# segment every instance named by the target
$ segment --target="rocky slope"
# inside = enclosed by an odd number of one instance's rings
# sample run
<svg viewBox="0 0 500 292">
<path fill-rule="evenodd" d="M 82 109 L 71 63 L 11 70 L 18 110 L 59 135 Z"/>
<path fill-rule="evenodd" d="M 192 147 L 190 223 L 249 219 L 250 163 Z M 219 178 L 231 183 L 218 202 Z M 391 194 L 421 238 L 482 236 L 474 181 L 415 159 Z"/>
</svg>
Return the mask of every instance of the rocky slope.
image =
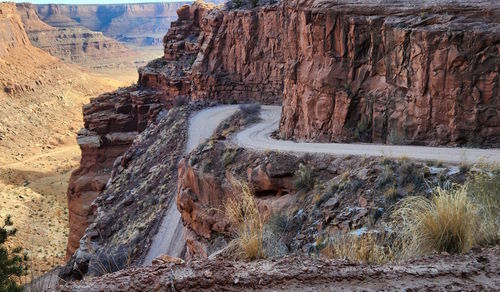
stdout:
<svg viewBox="0 0 500 292">
<path fill-rule="evenodd" d="M 80 278 L 100 262 L 93 257 L 101 252 L 125 254 L 134 263 L 138 263 L 143 250 L 122 249 L 129 242 L 141 248 L 147 248 L 146 236 L 161 214 L 156 212 L 146 227 L 124 224 L 147 211 L 151 203 L 141 203 L 130 217 L 116 221 L 109 218 L 120 218 L 116 210 L 105 213 L 106 199 L 124 205 L 131 204 L 122 190 L 127 189 L 143 174 L 132 169 L 143 169 L 145 162 L 152 169 L 161 168 L 162 159 L 170 162 L 180 156 L 154 157 L 160 161 L 147 160 L 143 155 L 148 143 L 153 143 L 156 126 L 151 126 L 123 158 L 116 160 L 113 190 L 106 186 L 114 160 L 123 155 L 137 133 L 144 130 L 148 121 L 155 121 L 159 111 L 190 99 L 209 99 L 229 102 L 250 100 L 265 103 L 284 103 L 280 132 L 282 137 L 322 141 L 329 140 L 460 145 L 479 142 L 483 146 L 497 146 L 498 72 L 498 4 L 480 1 L 464 4 L 444 0 L 427 1 L 415 6 L 408 1 L 393 1 L 382 5 L 353 1 L 287 1 L 255 7 L 243 1 L 243 9 L 236 9 L 229 4 L 222 8 L 200 3 L 177 9 L 178 20 L 174 22 L 164 39 L 164 57 L 152 62 L 140 70 L 138 86 L 101 96 L 84 109 L 86 123 L 78 138 L 83 153 L 81 167 L 72 177 L 68 196 L 74 220 L 70 227 L 72 234 L 68 248 L 68 257 L 75 249 L 82 234 L 81 246 L 72 258 L 64 276 Z M 218 191 L 219 182 L 204 182 L 194 176 L 194 181 L 181 182 L 179 209 L 183 212 L 184 224 L 196 235 L 191 238 L 190 253 L 208 255 L 210 249 L 204 240 L 211 239 L 212 232 L 227 232 L 216 217 L 206 219 L 200 210 L 217 206 L 195 206 L 207 202 L 221 203 L 204 193 L 191 193 L 202 188 L 198 183 Z M 148 193 L 167 193 L 152 186 L 136 185 L 139 189 L 130 196 L 154 200 L 159 197 L 148 198 Z M 456 57 L 449 70 L 441 62 L 454 52 Z M 395 125 L 409 129 L 405 134 L 391 132 Z M 283 195 L 274 189 L 264 189 L 264 194 Z M 194 173 L 184 162 L 181 174 Z M 458 77 L 457 68 L 464 68 L 464 78 Z M 262 176 L 263 166 L 252 159 L 261 170 L 255 174 Z M 122 171 L 124 158 L 130 167 Z M 275 185 L 271 182 L 263 178 L 266 187 Z M 474 46 L 465 47 L 474 36 Z M 422 40 L 417 46 L 412 37 Z M 470 103 L 469 97 L 475 98 L 478 102 Z M 90 202 L 99 197 L 93 208 Z M 91 227 L 83 231 L 91 221 Z"/>
<path fill-rule="evenodd" d="M 344 261 L 335 261 L 306 257 L 287 257 L 279 259 L 239 262 L 216 260 L 195 261 L 185 265 L 178 265 L 161 263 L 156 266 L 131 269 L 80 282 L 70 283 L 60 289 L 64 291 L 96 291 L 107 290 L 115 291 L 127 289 L 131 291 L 158 290 L 186 291 L 190 290 L 229 291 L 348 291 L 356 290 L 369 291 L 403 290 L 408 289 L 419 291 L 424 290 L 442 291 L 453 290 L 467 291 L 494 290 L 499 286 L 499 269 L 500 251 L 497 247 L 478 251 L 464 255 L 438 255 L 408 262 L 381 266 L 357 265 Z"/>
<path fill-rule="evenodd" d="M 92 31 L 80 25 L 76 24 L 67 25 L 62 27 L 53 27 L 40 20 L 36 11 L 36 7 L 31 4 L 23 3 L 17 5 L 17 9 L 21 17 L 26 31 L 32 44 L 37 47 L 65 61 L 82 65 L 93 69 L 106 67 L 133 66 L 133 62 L 131 60 L 136 54 L 114 39 L 105 36 L 100 32 Z"/>
</svg>

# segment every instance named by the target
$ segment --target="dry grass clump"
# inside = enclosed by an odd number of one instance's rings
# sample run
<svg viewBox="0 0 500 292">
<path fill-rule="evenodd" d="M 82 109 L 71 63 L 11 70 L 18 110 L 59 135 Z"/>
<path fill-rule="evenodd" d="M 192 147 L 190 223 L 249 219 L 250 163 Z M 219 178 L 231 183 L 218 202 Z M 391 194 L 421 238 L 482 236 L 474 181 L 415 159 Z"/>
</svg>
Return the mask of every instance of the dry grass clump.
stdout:
<svg viewBox="0 0 500 292">
<path fill-rule="evenodd" d="M 297 190 L 302 191 L 307 191 L 311 190 L 314 186 L 314 181 L 312 177 L 311 170 L 310 168 L 301 163 L 298 169 L 295 173 L 295 175 L 294 184 Z"/>
<path fill-rule="evenodd" d="M 237 189 L 241 191 L 240 195 L 235 198 L 228 199 L 225 205 L 225 213 L 231 224 L 235 227 L 236 237 L 230 244 L 234 253 L 234 257 L 243 259 L 252 260 L 264 257 L 263 240 L 263 236 L 264 226 L 262 217 L 255 202 L 253 193 L 248 184 L 240 182 L 233 182 L 233 184 Z"/>
<path fill-rule="evenodd" d="M 468 194 L 477 206 L 479 219 L 480 223 L 478 227 L 479 232 L 476 232 L 477 239 L 479 244 L 494 244 L 500 240 L 500 189 L 500 171 L 498 169 L 489 174 L 484 173 L 473 176 L 468 185 Z"/>
<path fill-rule="evenodd" d="M 331 259 L 343 259 L 358 263 L 377 264 L 381 264 L 386 263 L 395 259 L 395 254 L 389 246 L 382 244 L 383 239 L 377 238 L 377 234 L 369 233 L 365 233 L 360 235 L 349 233 L 339 233 L 329 238 L 329 239 L 321 253 L 324 256 Z"/>
<path fill-rule="evenodd" d="M 401 238 L 402 248 L 401 252 L 403 257 L 408 257 L 430 253 L 435 251 L 442 252 L 458 253 L 468 251 L 476 242 L 478 227 L 482 224 L 479 218 L 478 207 L 467 194 L 467 186 L 448 190 L 438 189 L 435 195 L 430 199 L 421 196 L 409 197 L 403 200 L 393 214 L 394 225 L 399 227 L 399 235 Z"/>
</svg>

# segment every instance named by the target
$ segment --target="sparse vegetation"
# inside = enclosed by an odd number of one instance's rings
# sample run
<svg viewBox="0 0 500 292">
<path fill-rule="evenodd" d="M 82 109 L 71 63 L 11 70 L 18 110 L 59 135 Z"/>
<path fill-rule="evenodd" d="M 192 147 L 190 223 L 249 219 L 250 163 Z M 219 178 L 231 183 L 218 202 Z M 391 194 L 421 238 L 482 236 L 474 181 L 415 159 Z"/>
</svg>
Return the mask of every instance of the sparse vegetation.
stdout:
<svg viewBox="0 0 500 292">
<path fill-rule="evenodd" d="M 226 201 L 225 208 L 225 213 L 229 221 L 235 229 L 236 237 L 231 244 L 234 248 L 234 257 L 252 260 L 264 257 L 263 242 L 263 236 L 264 226 L 262 217 L 255 202 L 253 193 L 248 184 L 240 182 L 233 182 L 234 187 L 241 191 L 239 196 L 236 198 L 231 198 Z"/>
<path fill-rule="evenodd" d="M 312 177 L 310 168 L 301 163 L 298 169 L 295 173 L 295 175 L 294 184 L 297 190 L 302 191 L 307 191 L 311 190 L 314 186 L 314 181 Z"/>
<path fill-rule="evenodd" d="M 468 191 L 471 198 L 478 207 L 478 215 L 481 223 L 479 227 L 479 232 L 478 232 L 480 244 L 492 244 L 498 242 L 500 238 L 500 174 L 498 168 L 489 174 L 485 173 L 477 174 L 471 179 L 468 185 Z"/>
<path fill-rule="evenodd" d="M 376 234 L 370 233 L 366 233 L 359 235 L 351 233 L 338 233 L 328 238 L 324 248 L 321 252 L 322 255 L 328 258 L 335 259 L 345 259 L 350 261 L 359 263 L 378 264 L 386 263 L 395 259 L 395 255 L 390 247 L 383 243 L 383 240 L 377 238 Z"/>
<path fill-rule="evenodd" d="M 430 200 L 422 196 L 409 197 L 403 200 L 400 205 L 395 211 L 393 215 L 395 222 L 394 226 L 400 226 L 399 231 L 402 242 L 402 248 L 403 256 L 408 257 L 430 253 L 434 251 L 455 253 L 466 252 L 476 243 L 477 228 L 481 223 L 478 217 L 478 209 L 476 204 L 474 204 L 467 194 L 467 186 L 461 186 L 463 187 L 446 190 L 442 189 L 438 189 L 435 194 Z"/>
<path fill-rule="evenodd" d="M 227 148 L 222 157 L 222 162 L 224 167 L 226 167 L 231 164 L 233 163 L 235 158 L 238 153 L 238 149 L 230 148 L 228 150 Z"/>
<path fill-rule="evenodd" d="M 238 9 L 242 7 L 242 0 L 232 0 L 233 4 L 234 4 L 234 8 Z"/>
<path fill-rule="evenodd" d="M 249 104 L 247 105 L 241 105 L 240 104 L 239 109 L 241 113 L 244 124 L 248 124 L 256 122 L 259 120 L 259 115 L 261 110 L 261 106 L 258 104 Z"/>
<path fill-rule="evenodd" d="M 4 220 L 3 226 L 0 226 L 0 291 L 22 291 L 22 287 L 17 284 L 17 279 L 27 273 L 27 263 L 28 259 L 27 255 L 22 253 L 23 251 L 21 247 L 17 247 L 9 251 L 4 245 L 8 238 L 15 235 L 17 231 L 13 226 L 11 216 L 7 216 Z"/>
</svg>

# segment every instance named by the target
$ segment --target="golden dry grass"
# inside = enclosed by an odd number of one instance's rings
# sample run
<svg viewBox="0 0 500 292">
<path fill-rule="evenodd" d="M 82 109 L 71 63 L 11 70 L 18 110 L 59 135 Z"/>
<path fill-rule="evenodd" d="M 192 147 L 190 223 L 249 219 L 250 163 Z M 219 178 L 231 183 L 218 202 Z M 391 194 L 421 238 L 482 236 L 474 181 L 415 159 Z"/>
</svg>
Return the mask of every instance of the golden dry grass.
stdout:
<svg viewBox="0 0 500 292">
<path fill-rule="evenodd" d="M 419 196 L 406 198 L 400 204 L 393 214 L 394 225 L 398 227 L 402 245 L 402 256 L 409 257 L 430 253 L 436 251 L 440 252 L 444 251 L 452 253 L 467 252 L 476 242 L 478 227 L 481 223 L 478 214 L 478 207 L 470 198 L 467 193 L 467 185 L 462 187 L 448 190 L 438 189 L 435 195 L 430 199 Z"/>
<path fill-rule="evenodd" d="M 348 233 L 340 233 L 330 237 L 325 247 L 321 252 L 322 256 L 332 259 L 343 259 L 358 263 L 381 264 L 391 261 L 395 259 L 395 255 L 392 249 L 388 246 L 384 246 L 375 234 L 367 233 L 359 235 Z"/>
<path fill-rule="evenodd" d="M 235 257 L 250 260 L 252 260 L 264 257 L 263 244 L 263 230 L 264 228 L 263 219 L 254 200 L 254 195 L 248 184 L 240 182 L 233 182 L 234 187 L 241 191 L 237 197 L 228 199 L 225 205 L 225 213 L 228 219 L 236 231 L 236 237 L 230 246 L 237 246 L 234 249 Z"/>
</svg>

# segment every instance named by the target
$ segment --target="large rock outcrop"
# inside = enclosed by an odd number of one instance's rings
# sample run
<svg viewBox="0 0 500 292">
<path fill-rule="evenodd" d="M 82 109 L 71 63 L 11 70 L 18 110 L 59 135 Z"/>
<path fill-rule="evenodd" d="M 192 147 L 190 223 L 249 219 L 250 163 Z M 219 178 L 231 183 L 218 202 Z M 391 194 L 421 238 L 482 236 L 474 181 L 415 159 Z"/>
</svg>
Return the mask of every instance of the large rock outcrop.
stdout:
<svg viewBox="0 0 500 292">
<path fill-rule="evenodd" d="M 127 148 L 135 133 L 143 130 L 147 120 L 153 120 L 161 108 L 168 108 L 187 99 L 205 99 L 225 101 L 257 101 L 263 103 L 284 103 L 280 131 L 281 137 L 301 140 L 328 141 L 354 141 L 451 145 L 479 144 L 483 146 L 496 146 L 500 144 L 499 125 L 499 4 L 479 0 L 468 4 L 446 0 L 428 1 L 418 4 L 408 1 L 366 1 L 361 4 L 354 0 L 324 1 L 286 1 L 252 8 L 234 9 L 229 4 L 221 8 L 197 2 L 191 6 L 183 6 L 177 10 L 178 17 L 163 40 L 165 55 L 139 71 L 138 93 L 133 89 L 105 96 L 85 108 L 86 126 L 79 137 L 83 152 L 82 165 L 88 165 L 88 169 L 75 172 L 69 192 L 70 204 L 79 200 L 88 203 L 99 196 L 111 171 L 109 165 Z M 82 226 L 76 227 L 68 255 L 75 249 L 87 223 L 102 224 L 94 219 L 91 206 L 86 206 L 82 214 L 75 214 Z M 121 136 L 127 132 L 128 143 L 112 137 Z M 84 238 L 92 238 L 92 229 L 88 229 Z M 194 215 L 186 211 L 183 215 L 187 220 Z M 87 144 L 94 149 L 86 151 Z M 199 230 L 202 237 L 205 229 Z M 130 181 L 123 177 L 123 183 Z"/>
<path fill-rule="evenodd" d="M 287 35 L 288 64 L 294 64 L 293 70 L 284 77 L 283 112 L 280 127 L 281 137 L 298 140 L 349 142 L 356 141 L 401 144 L 500 146 L 500 45 L 500 3 L 488 1 L 424 1 L 419 4 L 409 1 L 365 1 L 361 4 L 356 1 L 344 0 L 340 1 L 285 1 L 283 6 L 286 22 L 283 36 Z"/>
<path fill-rule="evenodd" d="M 124 88 L 112 93 L 102 95 L 92 100 L 90 104 L 84 106 L 83 110 L 85 126 L 78 134 L 78 143 L 82 152 L 82 157 L 79 168 L 73 173 L 69 183 L 68 192 L 69 222 L 70 228 L 67 251 L 67 257 L 71 256 L 78 247 L 80 239 L 83 235 L 88 225 L 93 222 L 92 202 L 97 198 L 104 189 L 110 177 L 115 160 L 126 152 L 138 134 L 144 130 L 149 122 L 155 119 L 160 110 L 166 106 L 160 96 L 150 91 L 142 91 L 133 87 Z"/>
</svg>

